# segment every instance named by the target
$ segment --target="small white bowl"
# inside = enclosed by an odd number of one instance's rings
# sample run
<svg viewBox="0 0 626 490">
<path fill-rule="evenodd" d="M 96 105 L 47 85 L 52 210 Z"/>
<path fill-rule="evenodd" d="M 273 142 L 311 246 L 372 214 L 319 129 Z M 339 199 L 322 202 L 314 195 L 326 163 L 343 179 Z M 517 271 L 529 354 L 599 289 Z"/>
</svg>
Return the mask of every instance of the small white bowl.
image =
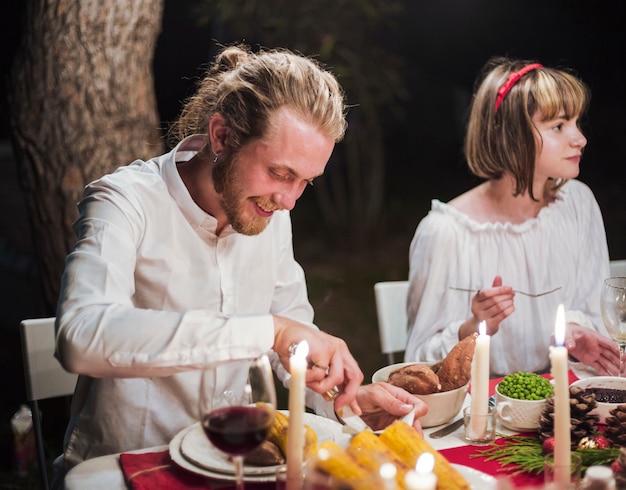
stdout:
<svg viewBox="0 0 626 490">
<path fill-rule="evenodd" d="M 426 428 L 433 427 L 450 422 L 460 411 L 467 393 L 468 385 L 445 392 L 436 393 L 425 395 L 415 395 L 427 404 L 429 409 L 426 415 L 419 419 L 422 428 Z M 419 364 L 415 362 L 406 362 L 386 366 L 376 371 L 372 377 L 372 382 L 387 382 L 390 373 L 401 367 L 413 364 Z M 419 363 L 428 365 L 431 363 Z"/>
<path fill-rule="evenodd" d="M 540 418 L 541 414 L 545 408 L 546 403 L 545 399 L 539 400 L 526 400 L 511 398 L 500 393 L 498 389 L 499 383 L 495 388 L 496 398 L 496 409 L 497 417 L 504 426 L 512 430 L 521 432 L 528 431 L 536 431 L 540 426 Z"/>
<path fill-rule="evenodd" d="M 602 388 L 622 390 L 626 390 L 626 378 L 610 376 L 594 376 L 592 377 L 580 379 L 572 383 L 570 386 L 576 386 L 582 389 L 593 388 Z M 610 416 L 610 410 L 624 403 L 612 403 L 596 401 L 597 405 L 595 409 L 590 412 L 590 414 L 596 414 L 600 417 L 598 423 L 605 424 L 606 417 Z"/>
</svg>

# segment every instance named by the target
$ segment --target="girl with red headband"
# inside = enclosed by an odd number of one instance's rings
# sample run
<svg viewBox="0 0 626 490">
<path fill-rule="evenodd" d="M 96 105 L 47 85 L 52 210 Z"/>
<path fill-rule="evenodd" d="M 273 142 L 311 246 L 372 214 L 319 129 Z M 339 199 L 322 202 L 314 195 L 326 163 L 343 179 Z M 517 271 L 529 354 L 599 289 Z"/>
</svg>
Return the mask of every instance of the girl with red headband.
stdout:
<svg viewBox="0 0 626 490">
<path fill-rule="evenodd" d="M 589 92 L 585 84 L 566 70 L 550 68 L 528 61 L 494 58 L 488 62 L 473 98 L 466 134 L 465 155 L 470 171 L 485 181 L 447 203 L 433 199 L 431 210 L 418 226 L 410 247 L 410 286 L 408 303 L 409 333 L 405 361 L 436 361 L 442 358 L 463 338 L 477 331 L 480 322 L 484 321 L 491 340 L 491 375 L 495 377 L 518 371 L 546 372 L 549 368 L 548 352 L 554 330 L 557 305 L 564 303 L 567 323 L 566 345 L 572 358 L 602 374 L 618 374 L 619 352 L 607 334 L 601 319 L 599 299 L 603 279 L 609 276 L 609 257 L 601 212 L 592 192 L 585 184 L 577 180 L 582 153 L 587 141 L 580 129 L 580 120 L 588 106 Z"/>
</svg>

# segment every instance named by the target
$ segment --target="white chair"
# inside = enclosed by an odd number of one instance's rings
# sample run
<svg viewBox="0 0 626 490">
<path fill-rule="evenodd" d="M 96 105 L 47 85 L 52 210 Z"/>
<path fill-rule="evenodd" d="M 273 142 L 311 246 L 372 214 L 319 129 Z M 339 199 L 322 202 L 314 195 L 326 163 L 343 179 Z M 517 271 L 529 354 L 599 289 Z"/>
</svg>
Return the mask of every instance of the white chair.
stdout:
<svg viewBox="0 0 626 490">
<path fill-rule="evenodd" d="M 20 325 L 20 331 L 27 398 L 30 403 L 33 416 L 33 425 L 35 433 L 37 455 L 42 487 L 46 490 L 49 488 L 45 453 L 42 433 L 41 418 L 38 402 L 40 400 L 72 395 L 75 387 L 78 376 L 65 371 L 54 356 L 55 344 L 55 330 L 54 326 L 55 318 L 48 318 L 23 320 Z"/>
<path fill-rule="evenodd" d="M 624 260 L 614 260 L 610 261 L 610 273 L 611 277 L 626 277 L 626 259 Z"/>
<path fill-rule="evenodd" d="M 407 339 L 407 298 L 409 285 L 409 281 L 388 281 L 384 282 L 379 282 L 374 285 L 375 298 L 380 341 L 382 353 L 387 355 L 388 364 L 394 364 L 394 353 L 405 351 Z"/>
</svg>

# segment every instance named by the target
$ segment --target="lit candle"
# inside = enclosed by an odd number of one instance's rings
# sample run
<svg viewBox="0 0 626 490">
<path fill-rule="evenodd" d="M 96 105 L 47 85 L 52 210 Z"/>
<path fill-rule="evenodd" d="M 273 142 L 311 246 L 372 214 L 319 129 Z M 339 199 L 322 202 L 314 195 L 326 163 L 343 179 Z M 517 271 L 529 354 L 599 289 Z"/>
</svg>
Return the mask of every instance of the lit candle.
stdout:
<svg viewBox="0 0 626 490">
<path fill-rule="evenodd" d="M 397 486 L 396 481 L 397 469 L 394 464 L 389 462 L 385 462 L 380 466 L 379 470 L 379 474 L 382 480 L 384 490 L 396 490 Z"/>
<path fill-rule="evenodd" d="M 291 376 L 289 388 L 289 422 L 287 436 L 287 490 L 296 490 L 302 488 L 302 475 L 304 440 L 305 429 L 303 420 L 305 411 L 305 388 L 307 364 L 307 358 L 309 351 L 309 347 L 307 341 L 302 341 L 297 346 L 294 353 L 290 358 L 290 374 Z"/>
<path fill-rule="evenodd" d="M 554 435 L 555 439 L 554 454 L 554 480 L 559 488 L 563 488 L 570 483 L 571 446 L 570 411 L 568 373 L 568 354 L 567 349 L 564 345 L 565 329 L 564 306 L 560 304 L 557 310 L 555 329 L 555 346 L 550 347 L 551 374 L 554 380 Z"/>
<path fill-rule="evenodd" d="M 472 432 L 472 437 L 478 439 L 482 438 L 486 432 L 487 428 L 488 403 L 489 395 L 489 374 L 490 352 L 490 336 L 486 334 L 486 322 L 481 321 L 478 328 L 479 334 L 476 340 L 475 348 L 471 368 L 471 413 L 472 415 L 470 429 Z M 478 418 L 473 416 L 478 414 Z"/>
<path fill-rule="evenodd" d="M 425 452 L 418 459 L 415 470 L 409 471 L 405 476 L 405 485 L 407 490 L 436 490 L 437 486 L 437 476 L 433 473 L 434 463 L 434 457 L 431 453 Z"/>
</svg>

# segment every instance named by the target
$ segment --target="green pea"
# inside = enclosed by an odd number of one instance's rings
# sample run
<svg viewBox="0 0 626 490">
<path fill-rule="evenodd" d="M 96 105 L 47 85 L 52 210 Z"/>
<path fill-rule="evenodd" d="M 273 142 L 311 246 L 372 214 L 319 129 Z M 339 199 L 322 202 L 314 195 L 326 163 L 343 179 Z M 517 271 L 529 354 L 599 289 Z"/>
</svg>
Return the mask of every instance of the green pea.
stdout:
<svg viewBox="0 0 626 490">
<path fill-rule="evenodd" d="M 552 386 L 549 381 L 536 373 L 522 372 L 506 375 L 500 383 L 499 389 L 500 393 L 511 398 L 526 400 L 540 400 L 553 394 Z"/>
</svg>

